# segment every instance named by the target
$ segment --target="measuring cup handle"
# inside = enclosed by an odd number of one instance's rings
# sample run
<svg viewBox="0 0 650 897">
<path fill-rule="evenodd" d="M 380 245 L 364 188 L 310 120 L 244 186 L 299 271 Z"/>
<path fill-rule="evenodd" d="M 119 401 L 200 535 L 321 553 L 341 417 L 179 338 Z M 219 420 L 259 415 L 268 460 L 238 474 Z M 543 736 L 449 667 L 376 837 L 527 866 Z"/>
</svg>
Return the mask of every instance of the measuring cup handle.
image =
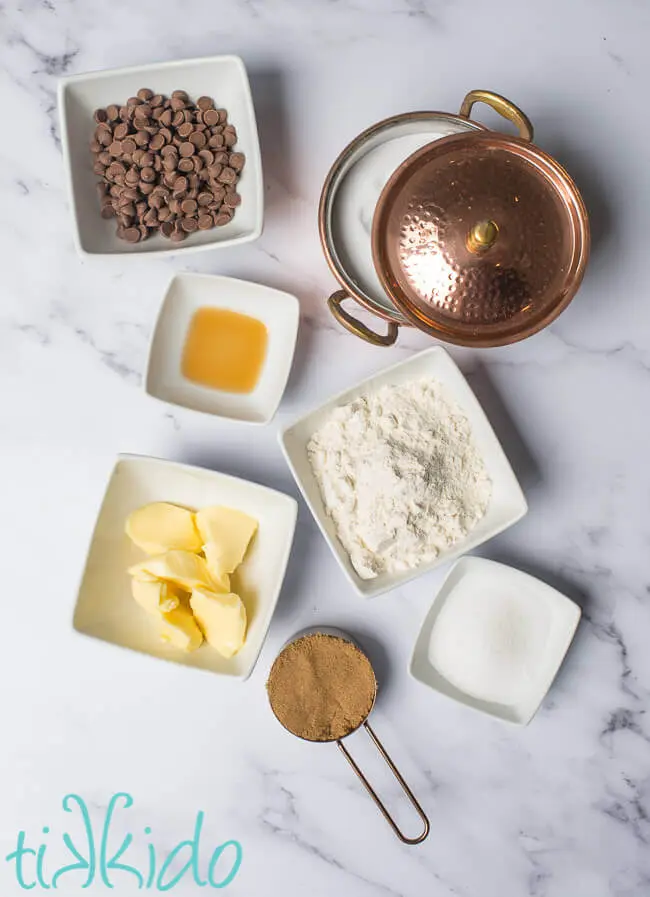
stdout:
<svg viewBox="0 0 650 897">
<path fill-rule="evenodd" d="M 369 724 L 364 722 L 364 726 L 368 734 L 407 796 L 424 824 L 424 831 L 417 838 L 407 838 L 398 827 L 385 806 L 341 740 L 337 741 L 338 746 L 389 824 L 399 839 L 405 844 L 414 845 L 420 843 L 426 839 L 430 830 L 430 823 L 419 803 Z"/>
</svg>

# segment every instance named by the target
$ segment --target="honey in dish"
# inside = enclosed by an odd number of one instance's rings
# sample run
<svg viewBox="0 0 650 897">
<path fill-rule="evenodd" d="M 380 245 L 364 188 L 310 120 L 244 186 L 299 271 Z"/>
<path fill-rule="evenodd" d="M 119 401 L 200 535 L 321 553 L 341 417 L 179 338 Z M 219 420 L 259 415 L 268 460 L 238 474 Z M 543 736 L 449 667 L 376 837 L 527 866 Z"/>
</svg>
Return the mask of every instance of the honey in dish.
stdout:
<svg viewBox="0 0 650 897">
<path fill-rule="evenodd" d="M 251 393 L 258 381 L 266 353 L 268 336 L 266 326 L 258 319 L 226 309 L 203 307 L 196 311 L 190 323 L 183 354 L 181 368 L 183 376 L 194 383 L 214 389 L 235 393 Z"/>
</svg>

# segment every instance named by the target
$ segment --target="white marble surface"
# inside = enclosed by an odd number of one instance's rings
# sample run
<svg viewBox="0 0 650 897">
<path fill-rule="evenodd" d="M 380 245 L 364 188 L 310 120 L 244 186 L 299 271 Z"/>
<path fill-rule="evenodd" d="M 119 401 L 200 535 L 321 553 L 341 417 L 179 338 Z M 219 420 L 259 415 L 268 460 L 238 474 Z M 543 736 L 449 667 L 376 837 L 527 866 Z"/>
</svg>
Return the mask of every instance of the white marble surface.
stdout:
<svg viewBox="0 0 650 897">
<path fill-rule="evenodd" d="M 129 791 L 136 802 L 116 827 L 136 832 L 134 856 L 144 858 L 143 826 L 150 825 L 159 855 L 190 833 L 197 810 L 206 811 L 206 844 L 239 838 L 245 855 L 229 894 L 390 897 L 645 897 L 650 891 L 650 634 L 648 411 L 650 388 L 650 307 L 647 300 L 649 5 L 639 0 L 448 2 L 444 0 L 138 0 L 19 0 L 0 7 L 1 187 L 0 415 L 2 584 L 0 842 L 2 858 L 14 849 L 19 828 L 37 843 L 44 824 L 51 844 L 78 824 L 59 809 L 65 793 L 82 794 L 98 820 L 114 792 Z M 70 625 L 77 581 L 105 480 L 117 451 L 135 451 L 201 463 L 296 493 L 275 441 L 278 427 L 333 392 L 428 343 L 409 333 L 391 350 L 370 349 L 336 328 L 323 302 L 334 285 L 319 248 L 315 212 L 321 183 L 334 156 L 360 129 L 389 114 L 419 108 L 453 110 L 474 86 L 498 90 L 520 103 L 536 124 L 538 142 L 565 162 L 583 190 L 593 216 L 594 252 L 585 283 L 574 303 L 550 330 L 510 349 L 453 353 L 472 379 L 519 473 L 531 504 L 528 518 L 483 551 L 537 573 L 584 604 L 585 621 L 553 691 L 529 729 L 510 728 L 439 699 L 407 677 L 406 658 L 441 575 L 431 575 L 370 604 L 356 599 L 303 507 L 288 579 L 259 665 L 249 683 L 236 687 L 75 636 Z M 189 269 L 255 278 L 299 294 L 303 312 L 298 354 L 285 400 L 274 424 L 255 433 L 151 402 L 141 391 L 141 375 L 152 322 L 165 285 L 183 261 L 80 261 L 73 252 L 55 109 L 56 77 L 66 73 L 220 52 L 240 52 L 250 70 L 261 131 L 268 203 L 266 232 L 256 245 L 190 259 Z M 374 723 L 431 817 L 432 835 L 421 848 L 402 847 L 393 837 L 334 748 L 310 747 L 284 734 L 267 709 L 263 680 L 276 651 L 290 633 L 314 622 L 339 624 L 365 638 L 383 683 Z M 0 893 L 22 894 L 9 865 L 0 858 Z M 134 897 L 137 882 L 127 874 L 116 878 L 115 894 Z M 61 893 L 84 893 L 72 874 L 58 886 Z M 186 879 L 173 892 L 185 896 L 202 892 Z M 376 763 L 371 765 L 392 799 L 398 797 Z M 64 850 L 50 847 L 52 868 L 65 860 Z M 354 746 L 364 759 L 370 755 L 357 737 Z"/>
</svg>

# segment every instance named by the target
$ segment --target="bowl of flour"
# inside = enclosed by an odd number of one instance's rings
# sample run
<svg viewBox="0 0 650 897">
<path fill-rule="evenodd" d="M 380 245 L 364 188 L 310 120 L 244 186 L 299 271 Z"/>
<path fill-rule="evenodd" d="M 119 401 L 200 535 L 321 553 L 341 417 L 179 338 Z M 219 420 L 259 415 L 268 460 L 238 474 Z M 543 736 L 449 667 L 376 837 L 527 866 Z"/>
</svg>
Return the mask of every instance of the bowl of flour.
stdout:
<svg viewBox="0 0 650 897">
<path fill-rule="evenodd" d="M 463 375 L 443 347 L 432 347 L 362 382 L 307 415 L 280 434 L 281 447 L 301 491 L 333 553 L 358 594 L 368 596 L 379 595 L 476 547 L 515 523 L 527 512 L 526 500 L 504 452 L 486 416 Z"/>
</svg>

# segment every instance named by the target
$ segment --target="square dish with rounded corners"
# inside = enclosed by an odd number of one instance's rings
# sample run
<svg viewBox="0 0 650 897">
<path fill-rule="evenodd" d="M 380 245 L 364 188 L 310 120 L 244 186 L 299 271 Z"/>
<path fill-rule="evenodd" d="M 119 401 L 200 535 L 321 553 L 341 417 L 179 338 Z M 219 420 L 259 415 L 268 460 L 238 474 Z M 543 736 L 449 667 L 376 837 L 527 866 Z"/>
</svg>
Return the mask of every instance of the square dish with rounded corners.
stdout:
<svg viewBox="0 0 650 897">
<path fill-rule="evenodd" d="M 373 597 L 395 588 L 456 558 L 499 534 L 522 518 L 527 510 L 527 503 L 511 466 L 485 414 L 465 378 L 447 352 L 437 346 L 417 354 L 354 386 L 296 422 L 280 434 L 280 441 L 286 460 L 305 499 L 336 559 L 357 593 L 367 597 Z M 326 513 L 318 485 L 307 457 L 307 445 L 311 437 L 327 419 L 334 408 L 375 391 L 386 384 L 399 384 L 426 376 L 441 383 L 469 420 L 476 444 L 492 482 L 492 493 L 487 511 L 465 539 L 452 546 L 430 563 L 395 574 L 383 574 L 373 579 L 364 580 L 356 573 L 345 550 L 337 537 L 333 520 Z"/>
<path fill-rule="evenodd" d="M 236 56 L 214 56 L 74 75 L 60 79 L 58 93 L 62 148 L 74 224 L 75 245 L 82 255 L 138 255 L 155 253 L 168 255 L 242 244 L 258 238 L 263 228 L 264 199 L 261 156 L 255 114 L 247 72 L 241 59 Z M 143 86 L 168 96 L 176 89 L 185 90 L 194 101 L 201 95 L 210 95 L 218 106 L 227 109 L 229 120 L 237 129 L 238 139 L 236 149 L 246 154 L 246 162 L 237 188 L 243 199 L 231 222 L 224 226 L 196 232 L 181 243 L 175 243 L 157 234 L 139 243 L 131 244 L 117 238 L 115 220 L 101 219 L 96 187 L 99 177 L 93 173 L 89 143 L 95 127 L 93 116 L 95 109 L 114 103 L 121 106 Z"/>
<path fill-rule="evenodd" d="M 144 456 L 120 455 L 111 475 L 95 527 L 75 607 L 73 625 L 78 632 L 139 652 L 237 679 L 248 679 L 259 656 L 278 600 L 292 546 L 297 514 L 297 503 L 294 498 L 255 483 L 201 468 Z M 186 653 L 161 641 L 153 619 L 133 600 L 127 568 L 146 556 L 125 535 L 125 521 L 130 512 L 143 505 L 157 501 L 165 501 L 194 509 L 219 504 L 241 510 L 259 520 L 258 531 L 241 566 L 233 577 L 233 590 L 239 593 L 249 614 L 246 643 L 233 658 L 226 659 L 205 643 L 194 652 Z"/>
<path fill-rule="evenodd" d="M 294 355 L 299 321 L 299 303 L 295 296 L 255 283 L 220 276 L 182 273 L 172 279 L 162 304 L 152 338 L 145 380 L 145 389 L 148 394 L 165 402 L 228 419 L 258 424 L 268 423 L 274 416 L 286 387 Z M 258 382 L 253 391 L 247 394 L 231 393 L 201 386 L 184 378 L 181 371 L 182 354 L 192 315 L 202 306 L 226 309 L 256 318 L 266 325 L 268 336 L 267 351 Z"/>
<path fill-rule="evenodd" d="M 482 558 L 468 557 L 459 560 L 453 567 L 436 596 L 419 633 L 410 663 L 410 673 L 417 680 L 435 691 L 469 707 L 509 722 L 526 726 L 531 721 L 549 690 L 570 646 L 579 622 L 581 611 L 575 603 L 558 591 L 536 578 L 506 565 Z M 535 627 L 539 635 L 539 642 L 534 653 L 531 648 L 527 658 L 527 675 L 519 678 L 516 684 L 509 686 L 510 694 L 506 696 L 501 689 L 502 700 L 488 699 L 486 691 L 483 695 L 471 694 L 451 682 L 437 667 L 432 637 L 442 612 L 463 589 L 463 596 L 475 591 L 489 601 L 491 596 L 516 595 L 519 602 L 525 602 L 535 615 Z M 496 627 L 507 627 L 508 621 L 495 619 L 492 636 Z M 512 629 L 506 628 L 505 635 L 512 634 Z"/>
</svg>

